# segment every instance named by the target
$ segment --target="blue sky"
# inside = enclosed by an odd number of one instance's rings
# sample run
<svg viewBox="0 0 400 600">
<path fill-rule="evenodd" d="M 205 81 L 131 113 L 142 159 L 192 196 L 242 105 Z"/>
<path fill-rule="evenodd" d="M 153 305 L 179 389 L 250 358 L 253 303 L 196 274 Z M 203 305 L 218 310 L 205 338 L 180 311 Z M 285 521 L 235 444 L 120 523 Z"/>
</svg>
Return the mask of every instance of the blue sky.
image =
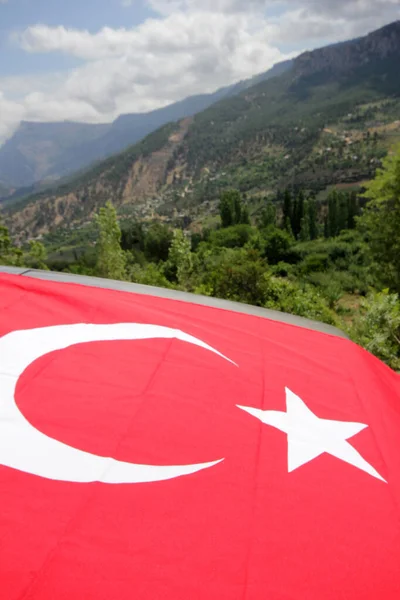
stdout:
<svg viewBox="0 0 400 600">
<path fill-rule="evenodd" d="M 33 71 L 42 73 L 77 66 L 81 61 L 64 55 L 60 53 L 32 55 L 23 51 L 9 38 L 12 32 L 20 31 L 34 24 L 41 23 L 51 26 L 63 25 L 68 28 L 85 29 L 93 33 L 105 26 L 116 28 L 123 27 L 129 28 L 141 23 L 147 18 L 157 16 L 152 9 L 140 0 L 135 1 L 134 5 L 126 7 L 118 0 L 8 0 L 8 2 L 0 5 L 0 50 L 2 58 L 0 62 L 0 76 L 25 74 Z"/>
<path fill-rule="evenodd" d="M 315 47 L 365 34 L 400 17 L 400 0 L 0 0 L 0 144 L 14 132 L 21 120 L 42 121 L 71 120 L 89 122 L 107 122 L 126 112 L 144 112 L 176 101 L 193 94 L 209 92 L 267 70 L 276 63 Z"/>
<path fill-rule="evenodd" d="M 0 52 L 5 59 L 0 61 L 0 76 L 17 75 L 34 72 L 41 73 L 62 69 L 68 69 L 79 65 L 81 61 L 60 53 L 49 55 L 45 54 L 31 55 L 25 52 L 12 41 L 12 33 L 20 31 L 34 24 L 42 23 L 51 26 L 62 25 L 67 28 L 80 29 L 85 29 L 93 33 L 106 26 L 113 28 L 132 28 L 150 18 L 155 18 L 159 15 L 143 0 L 132 0 L 131 5 L 124 5 L 123 0 L 8 0 L 3 5 L 0 0 Z M 268 15 L 277 16 L 283 12 L 282 6 L 278 5 L 268 8 Z M 281 43 L 282 51 L 289 52 L 299 47 L 298 43 Z"/>
</svg>

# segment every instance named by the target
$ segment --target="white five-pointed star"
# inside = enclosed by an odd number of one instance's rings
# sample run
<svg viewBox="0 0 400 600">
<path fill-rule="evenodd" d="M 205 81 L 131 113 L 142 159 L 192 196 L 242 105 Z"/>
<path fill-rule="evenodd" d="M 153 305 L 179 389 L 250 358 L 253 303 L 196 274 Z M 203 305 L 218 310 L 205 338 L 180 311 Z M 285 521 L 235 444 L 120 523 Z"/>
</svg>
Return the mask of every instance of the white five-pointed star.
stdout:
<svg viewBox="0 0 400 600">
<path fill-rule="evenodd" d="M 347 440 L 367 427 L 365 424 L 322 419 L 317 417 L 306 405 L 302 399 L 286 387 L 286 412 L 259 409 L 241 406 L 237 406 L 266 424 L 274 427 L 287 434 L 288 446 L 288 471 L 291 472 L 322 454 L 327 453 L 358 468 L 374 477 L 386 482 L 380 475 L 359 453 Z"/>
</svg>

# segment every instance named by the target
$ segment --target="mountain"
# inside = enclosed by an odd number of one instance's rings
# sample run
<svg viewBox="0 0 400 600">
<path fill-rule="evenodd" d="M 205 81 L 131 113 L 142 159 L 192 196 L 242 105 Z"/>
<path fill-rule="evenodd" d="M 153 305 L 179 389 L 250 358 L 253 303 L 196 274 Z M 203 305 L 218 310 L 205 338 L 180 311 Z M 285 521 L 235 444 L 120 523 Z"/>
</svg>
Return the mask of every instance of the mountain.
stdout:
<svg viewBox="0 0 400 600">
<path fill-rule="evenodd" d="M 348 75 L 352 70 L 356 70 L 363 66 L 369 68 L 372 63 L 387 59 L 397 59 L 399 50 L 399 36 L 400 20 L 384 27 L 379 30 L 361 38 L 305 53 L 299 56 L 295 61 L 295 69 L 297 77 L 313 76 L 322 72 L 329 76 Z"/>
<path fill-rule="evenodd" d="M 0 180 L 5 185 L 15 187 L 29 186 L 35 182 L 46 177 L 50 179 L 58 177 L 58 172 L 64 173 L 69 170 L 71 163 L 75 165 L 80 158 L 77 153 L 84 157 L 88 146 L 94 145 L 109 129 L 111 125 L 101 125 L 65 122 L 55 123 L 36 123 L 23 121 L 11 139 L 6 142 L 0 149 Z"/>
<path fill-rule="evenodd" d="M 5 186 L 4 184 L 0 183 L 0 201 L 1 203 L 2 199 L 9 197 L 13 194 L 15 190 L 11 187 Z"/>
<path fill-rule="evenodd" d="M 168 122 L 180 120 L 203 110 L 223 98 L 235 95 L 257 82 L 266 80 L 283 72 L 291 67 L 291 61 L 286 61 L 275 66 L 270 70 L 253 78 L 218 90 L 214 93 L 193 96 L 165 107 L 146 113 L 121 115 L 111 124 L 91 124 L 67 122 L 43 123 L 23 122 L 12 137 L 0 149 L 0 184 L 7 188 L 17 188 L 31 186 L 38 182 L 48 183 L 86 167 L 92 163 L 118 152 L 135 143 Z"/>
<path fill-rule="evenodd" d="M 400 20 L 360 39 L 306 53 L 297 58 L 288 70 L 266 81 L 253 81 L 254 85 L 244 84 L 239 93 L 223 98 L 202 112 L 158 129 L 139 143 L 97 165 L 60 186 L 25 199 L 7 210 L 7 222 L 19 237 L 40 235 L 58 226 L 78 226 L 89 219 L 94 211 L 108 199 L 112 200 L 123 214 L 133 213 L 142 218 L 184 219 L 185 223 L 202 219 L 215 212 L 220 191 L 228 187 L 236 187 L 247 194 L 248 201 L 254 211 L 265 196 L 291 185 L 318 192 L 333 184 L 345 185 L 370 178 L 391 144 L 400 138 L 400 81 L 398 75 L 400 60 Z"/>
</svg>

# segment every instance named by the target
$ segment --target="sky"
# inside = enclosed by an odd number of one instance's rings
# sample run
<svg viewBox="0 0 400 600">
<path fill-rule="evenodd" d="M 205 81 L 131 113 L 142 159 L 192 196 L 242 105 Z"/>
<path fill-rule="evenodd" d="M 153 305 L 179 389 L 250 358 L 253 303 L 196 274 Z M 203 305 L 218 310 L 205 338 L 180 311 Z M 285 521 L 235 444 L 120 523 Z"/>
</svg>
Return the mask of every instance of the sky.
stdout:
<svg viewBox="0 0 400 600">
<path fill-rule="evenodd" d="M 365 34 L 385 24 L 400 18 L 400 0 L 0 0 L 0 144 L 13 134 L 21 121 L 58 121 L 107 122 L 124 113 L 148 111 L 194 94 L 208 92 L 265 71 L 278 62 L 297 55 L 302 51 Z"/>
</svg>

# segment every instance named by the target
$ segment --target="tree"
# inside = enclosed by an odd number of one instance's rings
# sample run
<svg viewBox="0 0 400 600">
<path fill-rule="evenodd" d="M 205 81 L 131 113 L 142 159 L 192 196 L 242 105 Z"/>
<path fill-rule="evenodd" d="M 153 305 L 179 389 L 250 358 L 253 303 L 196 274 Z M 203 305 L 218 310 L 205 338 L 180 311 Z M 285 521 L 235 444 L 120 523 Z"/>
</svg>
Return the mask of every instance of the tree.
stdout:
<svg viewBox="0 0 400 600">
<path fill-rule="evenodd" d="M 23 255 L 22 250 L 14 246 L 10 237 L 8 228 L 0 222 L 0 263 L 8 265 L 19 266 L 23 266 Z"/>
<path fill-rule="evenodd" d="M 266 204 L 261 213 L 259 224 L 260 227 L 265 228 L 269 226 L 276 226 L 276 215 L 277 217 L 276 207 L 269 198 Z"/>
<path fill-rule="evenodd" d="M 309 212 L 308 205 L 306 202 L 305 206 L 304 215 L 301 220 L 300 224 L 300 228 L 299 239 L 303 242 L 308 241 L 311 239 L 310 232 L 310 217 Z"/>
<path fill-rule="evenodd" d="M 372 293 L 363 301 L 360 314 L 353 324 L 349 331 L 351 339 L 385 362 L 394 369 L 400 370 L 400 304 L 398 294 L 389 294 L 386 290 L 382 293 Z"/>
<path fill-rule="evenodd" d="M 330 237 L 329 226 L 328 216 L 327 214 L 324 218 L 324 236 L 325 238 L 329 238 Z"/>
<path fill-rule="evenodd" d="M 144 244 L 144 249 L 147 259 L 158 262 L 161 261 L 165 261 L 168 259 L 169 251 L 173 237 L 173 233 L 167 226 L 160 223 L 155 223 L 150 226 L 145 235 Z"/>
<path fill-rule="evenodd" d="M 219 207 L 221 222 L 223 228 L 229 227 L 233 225 L 234 221 L 233 207 L 229 197 L 223 194 L 221 197 Z"/>
<path fill-rule="evenodd" d="M 349 223 L 352 223 L 354 219 L 356 207 L 355 201 L 353 197 L 347 193 L 339 192 L 335 189 L 328 194 L 328 207 L 327 220 L 325 226 L 325 237 L 335 237 L 342 231 L 349 228 Z"/>
<path fill-rule="evenodd" d="M 250 219 L 248 207 L 245 205 L 243 205 L 241 211 L 241 215 L 239 223 L 242 224 L 246 225 L 250 224 Z"/>
<path fill-rule="evenodd" d="M 317 239 L 318 235 L 318 215 L 317 206 L 315 198 L 311 197 L 309 200 L 308 205 L 309 227 L 310 239 L 313 240 Z"/>
<path fill-rule="evenodd" d="M 356 217 L 358 214 L 358 203 L 357 194 L 354 190 L 353 192 L 351 192 L 349 196 L 348 207 L 348 217 L 347 228 L 350 229 L 354 229 L 356 224 Z"/>
<path fill-rule="evenodd" d="M 327 237 L 335 237 L 338 233 L 338 194 L 336 190 L 333 190 L 328 197 L 328 208 L 327 231 Z"/>
<path fill-rule="evenodd" d="M 222 193 L 220 199 L 219 212 L 220 210 L 221 223 L 223 228 L 238 224 L 248 224 L 250 221 L 247 207 L 243 203 L 239 191 L 235 190 L 227 190 Z"/>
<path fill-rule="evenodd" d="M 293 243 L 293 238 L 288 232 L 275 228 L 271 227 L 263 233 L 264 241 L 264 255 L 270 264 L 275 264 L 286 259 L 287 254 Z"/>
<path fill-rule="evenodd" d="M 173 240 L 169 251 L 169 255 L 166 269 L 171 271 L 179 285 L 186 288 L 188 283 L 189 278 L 192 272 L 193 266 L 191 248 L 191 244 L 190 242 L 182 230 L 178 229 L 174 231 Z"/>
<path fill-rule="evenodd" d="M 294 237 L 297 239 L 298 233 L 299 231 L 297 227 L 297 223 L 298 207 L 297 199 L 296 195 L 293 199 L 292 217 L 291 220 L 291 228 L 293 232 Z"/>
<path fill-rule="evenodd" d="M 46 264 L 47 256 L 47 252 L 45 246 L 41 242 L 34 240 L 30 240 L 30 247 L 28 257 L 28 261 L 32 267 L 44 270 L 49 270 Z"/>
<path fill-rule="evenodd" d="M 121 239 L 121 231 L 118 223 L 116 211 L 112 203 L 108 201 L 105 206 L 101 208 L 95 218 L 98 229 L 97 254 L 96 273 L 100 276 L 115 279 L 124 279 L 126 276 L 126 256 L 120 245 Z"/>
<path fill-rule="evenodd" d="M 0 222 L 0 256 L 2 257 L 8 254 L 11 247 L 11 239 L 10 237 L 8 228 Z"/>
<path fill-rule="evenodd" d="M 299 236 L 301 228 L 301 223 L 304 216 L 304 211 L 305 201 L 304 194 L 300 189 L 300 191 L 295 199 L 293 208 L 292 225 L 292 229 L 294 234 L 296 238 Z"/>
<path fill-rule="evenodd" d="M 265 299 L 264 306 L 271 309 L 277 310 L 320 321 L 333 325 L 338 325 L 334 312 L 330 310 L 324 298 L 312 286 L 300 286 L 296 283 L 286 279 L 270 277 L 264 277 L 263 295 Z"/>
<path fill-rule="evenodd" d="M 168 288 L 173 287 L 167 279 L 160 266 L 154 263 L 148 263 L 144 266 L 139 265 L 137 262 L 128 267 L 129 280 L 140 284 Z"/>
<path fill-rule="evenodd" d="M 207 261 L 200 270 L 201 276 L 201 284 L 195 291 L 214 296 L 261 306 L 264 302 L 263 281 L 267 266 L 254 249 L 223 249 L 217 254 L 214 252 L 207 256 Z"/>
<path fill-rule="evenodd" d="M 343 192 L 338 194 L 338 199 L 337 222 L 337 234 L 344 230 L 348 228 L 349 214 L 349 194 Z"/>
<path fill-rule="evenodd" d="M 218 247 L 234 248 L 235 247 L 242 247 L 247 243 L 254 232 L 254 230 L 250 225 L 240 224 L 227 228 L 223 228 L 210 232 L 207 241 L 210 245 Z"/>
<path fill-rule="evenodd" d="M 242 211 L 243 209 L 241 197 L 239 192 L 235 191 L 232 195 L 233 202 L 233 206 L 234 224 L 237 224 L 242 223 Z"/>
<path fill-rule="evenodd" d="M 294 236 L 291 224 L 290 218 L 288 216 L 285 220 L 283 229 L 287 232 L 292 239 L 294 239 Z"/>
<path fill-rule="evenodd" d="M 282 221 L 284 229 L 287 225 L 287 221 L 288 219 L 290 223 L 292 223 L 293 211 L 292 200 L 292 196 L 290 190 L 286 189 L 284 193 L 283 205 L 282 210 L 283 210 Z"/>
<path fill-rule="evenodd" d="M 135 221 L 131 220 L 124 223 L 121 229 L 121 246 L 123 250 L 131 250 L 135 248 L 140 248 L 140 250 L 144 251 L 144 242 L 145 236 L 142 223 Z"/>
<path fill-rule="evenodd" d="M 369 201 L 362 216 L 358 220 L 359 226 L 366 236 L 373 257 L 378 264 L 382 281 L 394 291 L 400 292 L 400 163 L 400 145 L 395 152 L 384 160 L 382 169 L 378 170 L 374 180 L 366 184 L 366 191 L 364 195 Z"/>
</svg>

